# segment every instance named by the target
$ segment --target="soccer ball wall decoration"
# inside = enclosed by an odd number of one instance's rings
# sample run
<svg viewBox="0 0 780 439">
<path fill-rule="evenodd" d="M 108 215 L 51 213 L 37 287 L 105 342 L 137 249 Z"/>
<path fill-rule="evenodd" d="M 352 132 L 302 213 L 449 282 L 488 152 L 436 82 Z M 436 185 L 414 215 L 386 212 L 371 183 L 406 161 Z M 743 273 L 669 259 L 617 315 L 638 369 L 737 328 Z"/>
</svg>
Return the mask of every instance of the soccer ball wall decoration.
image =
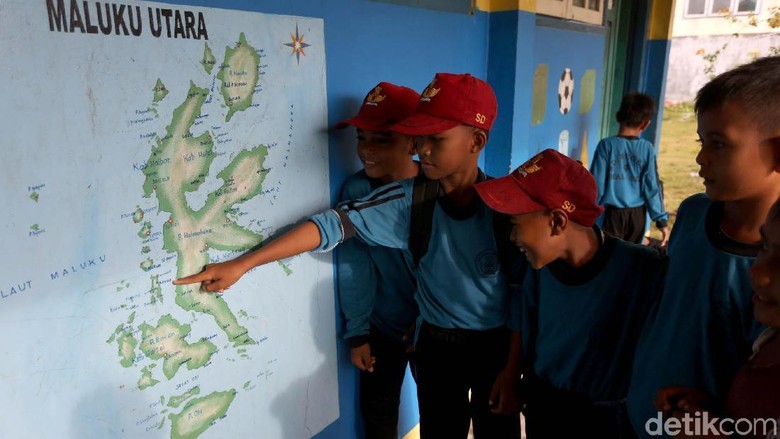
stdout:
<svg viewBox="0 0 780 439">
<path fill-rule="evenodd" d="M 566 115 L 571 110 L 575 83 L 572 72 L 570 68 L 565 68 L 560 78 L 558 86 L 558 102 L 560 114 Z"/>
</svg>

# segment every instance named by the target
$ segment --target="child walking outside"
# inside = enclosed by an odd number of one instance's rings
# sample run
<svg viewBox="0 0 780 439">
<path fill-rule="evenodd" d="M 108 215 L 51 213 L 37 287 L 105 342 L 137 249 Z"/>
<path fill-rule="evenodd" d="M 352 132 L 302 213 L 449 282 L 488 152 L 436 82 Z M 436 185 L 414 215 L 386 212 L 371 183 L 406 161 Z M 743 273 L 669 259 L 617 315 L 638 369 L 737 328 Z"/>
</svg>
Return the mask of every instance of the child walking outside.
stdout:
<svg viewBox="0 0 780 439">
<path fill-rule="evenodd" d="M 660 415 L 653 404 L 660 389 L 673 386 L 694 388 L 712 396 L 722 405 L 729 387 L 739 368 L 748 358 L 752 345 L 761 329 L 753 318 L 753 294 L 747 270 L 760 250 L 760 228 L 773 204 L 780 196 L 780 105 L 776 97 L 780 95 L 780 56 L 760 59 L 722 74 L 708 83 L 698 92 L 695 105 L 701 148 L 696 158 L 706 192 L 687 198 L 680 206 L 668 248 L 670 263 L 662 297 L 654 320 L 646 327 L 638 345 L 629 395 L 628 406 L 634 428 L 640 437 L 650 437 L 650 424 Z"/>
<path fill-rule="evenodd" d="M 509 325 L 514 331 L 510 357 L 504 373 L 511 376 L 524 375 L 519 398 L 525 404 L 526 434 L 529 439 L 589 436 L 603 438 L 634 438 L 625 407 L 634 349 L 645 318 L 660 293 L 665 262 L 655 249 L 626 242 L 604 233 L 594 224 L 603 210 L 596 202 L 596 185 L 593 177 L 581 163 L 549 148 L 523 164 L 508 176 L 478 184 L 477 191 L 486 204 L 496 211 L 511 215 L 513 243 L 525 253 L 531 268 L 526 274 L 519 293 L 513 295 Z"/>
<path fill-rule="evenodd" d="M 397 439 L 401 389 L 407 366 L 410 361 L 409 344 L 403 339 L 419 314 L 414 298 L 416 283 L 412 263 L 401 250 L 377 246 L 369 246 L 353 238 L 343 243 L 337 248 L 338 288 L 341 309 L 346 321 L 345 337 L 350 345 L 352 362 L 360 371 L 360 407 L 364 422 L 366 439 Z M 356 199 L 367 195 L 382 185 L 417 176 L 421 170 L 419 164 L 412 159 L 415 153 L 413 137 L 390 131 L 391 126 L 414 113 L 420 95 L 412 89 L 382 81 L 366 95 L 357 115 L 337 124 L 337 129 L 355 126 L 357 133 L 357 152 L 364 169 L 349 177 L 342 186 L 340 201 Z"/>
<path fill-rule="evenodd" d="M 410 250 L 414 180 L 408 179 L 386 185 L 359 200 L 342 203 L 336 208 L 311 217 L 308 221 L 257 250 L 230 261 L 207 266 L 201 273 L 178 279 L 177 284 L 201 282 L 203 290 L 223 292 L 253 267 L 310 250 L 330 250 L 346 239 L 356 236 L 366 243 L 401 249 L 416 263 L 417 290 L 415 294 L 421 321 L 416 349 L 416 364 L 421 433 L 423 439 L 466 438 L 473 419 L 475 439 L 496 439 L 517 437 L 518 416 L 493 414 L 489 404 L 490 390 L 506 362 L 509 334 L 505 327 L 508 295 L 506 274 L 501 270 L 500 247 L 507 239 L 496 239 L 495 215 L 476 195 L 473 185 L 486 178 L 478 166 L 478 158 L 486 143 L 497 112 L 496 97 L 488 83 L 467 74 L 439 73 L 423 92 L 414 115 L 391 127 L 392 131 L 415 136 L 418 155 L 426 179 L 436 182 L 427 248 L 416 262 Z"/>
<path fill-rule="evenodd" d="M 646 226 L 647 213 L 662 233 L 661 247 L 666 246 L 668 235 L 668 215 L 664 208 L 663 193 L 658 174 L 655 150 L 650 142 L 639 137 L 650 124 L 655 113 L 655 104 L 649 95 L 638 93 L 628 93 L 623 98 L 616 116 L 619 126 L 618 135 L 602 139 L 597 145 L 591 166 L 591 170 L 596 180 L 598 188 L 597 204 L 604 206 L 603 229 L 606 233 L 633 243 L 643 243 Z"/>
</svg>

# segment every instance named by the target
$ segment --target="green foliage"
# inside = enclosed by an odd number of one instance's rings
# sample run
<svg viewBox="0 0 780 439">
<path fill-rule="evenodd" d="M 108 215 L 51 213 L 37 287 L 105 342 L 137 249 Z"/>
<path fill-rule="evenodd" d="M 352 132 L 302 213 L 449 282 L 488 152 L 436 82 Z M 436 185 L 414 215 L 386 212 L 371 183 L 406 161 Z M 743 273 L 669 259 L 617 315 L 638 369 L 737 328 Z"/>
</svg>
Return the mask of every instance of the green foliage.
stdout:
<svg viewBox="0 0 780 439">
<path fill-rule="evenodd" d="M 716 61 L 729 45 L 730 39 L 718 49 L 707 53 L 703 48 L 696 52 L 706 63 L 703 72 L 713 79 L 717 74 L 715 67 Z M 761 23 L 755 14 L 751 14 L 746 17 L 740 17 L 736 16 L 728 9 L 717 11 L 723 14 L 724 19 L 733 24 L 744 23 L 743 29 L 750 27 L 757 27 Z M 780 6 L 772 6 L 768 11 L 770 15 L 766 22 L 769 27 L 773 29 L 780 28 Z M 774 46 L 769 46 L 768 55 L 780 55 L 780 47 Z M 732 35 L 733 38 L 737 38 L 741 35 L 739 31 Z"/>
</svg>

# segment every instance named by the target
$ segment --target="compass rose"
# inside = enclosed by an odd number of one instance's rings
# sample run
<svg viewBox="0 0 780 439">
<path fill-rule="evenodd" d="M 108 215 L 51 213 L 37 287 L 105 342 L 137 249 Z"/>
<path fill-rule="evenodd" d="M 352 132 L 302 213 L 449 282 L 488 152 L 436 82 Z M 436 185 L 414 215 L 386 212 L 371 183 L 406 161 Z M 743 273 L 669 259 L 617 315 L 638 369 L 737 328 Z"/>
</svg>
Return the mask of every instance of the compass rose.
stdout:
<svg viewBox="0 0 780 439">
<path fill-rule="evenodd" d="M 300 59 L 300 55 L 305 55 L 304 49 L 310 45 L 303 42 L 304 35 L 302 34 L 299 35 L 298 25 L 296 23 L 296 30 L 295 35 L 290 34 L 292 42 L 283 44 L 292 48 L 291 55 L 295 55 L 299 65 Z"/>
</svg>

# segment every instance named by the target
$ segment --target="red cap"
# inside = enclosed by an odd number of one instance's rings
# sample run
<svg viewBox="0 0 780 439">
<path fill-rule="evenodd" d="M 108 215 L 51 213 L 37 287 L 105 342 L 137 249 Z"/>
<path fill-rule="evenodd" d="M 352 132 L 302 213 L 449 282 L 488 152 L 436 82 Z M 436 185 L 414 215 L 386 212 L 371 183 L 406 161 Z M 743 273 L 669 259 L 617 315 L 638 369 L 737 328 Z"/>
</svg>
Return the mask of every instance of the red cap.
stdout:
<svg viewBox="0 0 780 439">
<path fill-rule="evenodd" d="M 386 82 L 379 82 L 366 96 L 356 116 L 338 123 L 333 127 L 340 129 L 351 125 L 367 131 L 389 131 L 392 125 L 414 113 L 420 95 L 412 89 Z"/>
<path fill-rule="evenodd" d="M 552 209 L 563 209 L 571 220 L 584 226 L 591 227 L 604 210 L 596 203 L 597 187 L 594 177 L 581 163 L 551 149 L 546 149 L 520 166 L 509 175 L 476 184 L 475 188 L 482 199 L 490 208 L 501 213 L 516 215 Z"/>
<path fill-rule="evenodd" d="M 432 81 L 423 92 L 419 100 L 415 113 L 394 126 L 392 130 L 403 134 L 414 135 L 428 135 L 442 132 L 463 124 L 490 131 L 497 113 L 497 102 L 495 94 L 489 84 L 469 74 L 459 74 L 437 73 Z"/>
</svg>

